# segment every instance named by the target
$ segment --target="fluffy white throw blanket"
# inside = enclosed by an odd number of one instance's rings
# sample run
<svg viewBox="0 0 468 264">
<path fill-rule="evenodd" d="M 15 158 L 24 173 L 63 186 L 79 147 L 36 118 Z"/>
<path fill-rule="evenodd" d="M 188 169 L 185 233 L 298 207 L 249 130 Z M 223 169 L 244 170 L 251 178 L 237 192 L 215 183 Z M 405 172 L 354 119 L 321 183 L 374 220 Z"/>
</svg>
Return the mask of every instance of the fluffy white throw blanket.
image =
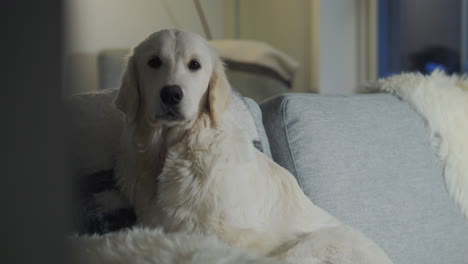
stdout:
<svg viewBox="0 0 468 264">
<path fill-rule="evenodd" d="M 449 193 L 460 206 L 466 218 L 468 218 L 468 76 L 448 76 L 440 71 L 435 71 L 429 76 L 425 76 L 421 74 L 413 73 L 402 74 L 379 80 L 378 85 L 380 90 L 393 93 L 412 104 L 415 108 L 427 121 L 431 136 L 431 141 L 436 153 L 445 166 L 444 173 L 445 180 Z"/>
<path fill-rule="evenodd" d="M 76 263 L 81 264 L 281 264 L 276 260 L 265 257 L 255 252 L 243 249 L 231 247 L 226 244 L 214 236 L 207 236 L 179 233 L 173 233 L 167 234 L 159 229 L 135 228 L 134 229 L 121 231 L 107 234 L 102 236 L 85 236 L 71 239 L 72 246 L 75 257 Z"/>
</svg>

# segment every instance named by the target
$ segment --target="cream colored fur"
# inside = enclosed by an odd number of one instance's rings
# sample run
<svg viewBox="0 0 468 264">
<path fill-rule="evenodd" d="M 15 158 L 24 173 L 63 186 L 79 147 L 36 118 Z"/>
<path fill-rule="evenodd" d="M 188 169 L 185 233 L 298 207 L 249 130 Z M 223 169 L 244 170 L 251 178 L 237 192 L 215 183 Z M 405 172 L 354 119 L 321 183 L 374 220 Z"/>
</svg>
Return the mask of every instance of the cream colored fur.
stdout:
<svg viewBox="0 0 468 264">
<path fill-rule="evenodd" d="M 439 157 L 443 162 L 445 166 L 444 174 L 447 188 L 450 194 L 460 206 L 466 218 L 468 218 L 468 89 L 468 76 L 448 76 L 440 71 L 435 71 L 429 76 L 413 73 L 402 74 L 378 81 L 381 90 L 394 93 L 411 104 L 427 121 L 433 145 Z"/>
<path fill-rule="evenodd" d="M 122 147 L 117 169 L 119 185 L 136 209 L 138 221 L 141 225 L 149 227 L 161 227 L 168 232 L 183 232 L 191 234 L 216 235 L 231 246 L 255 250 L 267 256 L 292 263 L 361 263 L 392 263 L 381 249 L 360 233 L 343 224 L 311 202 L 304 194 L 291 174 L 255 149 L 244 127 L 243 119 L 236 110 L 234 95 L 225 75 L 221 60 L 201 38 L 192 34 L 173 30 L 156 33 L 139 45 L 131 58 L 116 104 L 128 117 L 122 138 Z M 198 101 L 199 109 L 194 109 L 181 103 L 185 119 L 176 122 L 154 119 L 160 112 L 160 102 L 153 97 L 161 86 L 178 80 L 168 76 L 179 76 L 184 89 L 192 89 L 190 101 Z M 160 54 L 170 59 L 168 65 L 181 61 L 195 53 L 202 62 L 203 71 L 187 74 L 182 64 L 170 68 L 178 73 L 167 71 L 161 76 L 158 71 L 143 70 L 148 54 Z"/>
</svg>

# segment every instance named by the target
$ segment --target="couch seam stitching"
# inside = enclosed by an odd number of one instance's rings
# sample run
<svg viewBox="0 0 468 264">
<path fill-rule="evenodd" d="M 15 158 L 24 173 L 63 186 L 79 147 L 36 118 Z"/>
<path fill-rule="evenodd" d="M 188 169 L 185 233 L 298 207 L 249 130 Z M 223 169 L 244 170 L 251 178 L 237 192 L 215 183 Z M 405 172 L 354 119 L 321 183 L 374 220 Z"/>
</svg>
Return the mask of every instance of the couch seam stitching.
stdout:
<svg viewBox="0 0 468 264">
<path fill-rule="evenodd" d="M 304 190 L 302 180 L 297 169 L 297 166 L 296 161 L 291 149 L 291 145 L 289 136 L 288 129 L 286 122 L 286 118 L 285 117 L 286 113 L 285 109 L 285 105 L 289 103 L 290 99 L 291 98 L 285 98 L 285 100 L 281 103 L 281 107 L 280 108 L 282 112 L 283 124 L 285 128 L 285 132 L 286 136 L 289 154 L 292 160 L 293 166 L 293 168 L 297 177 L 296 178 L 297 181 L 302 190 Z"/>
</svg>

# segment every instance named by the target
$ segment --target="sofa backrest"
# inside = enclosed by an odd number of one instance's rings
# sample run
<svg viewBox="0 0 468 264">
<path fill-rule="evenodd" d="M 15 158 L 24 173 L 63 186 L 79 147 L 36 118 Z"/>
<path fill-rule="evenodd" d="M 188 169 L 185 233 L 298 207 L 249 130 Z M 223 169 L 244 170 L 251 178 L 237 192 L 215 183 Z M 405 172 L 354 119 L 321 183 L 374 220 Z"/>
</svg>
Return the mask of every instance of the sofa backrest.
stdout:
<svg viewBox="0 0 468 264">
<path fill-rule="evenodd" d="M 382 247 L 397 264 L 468 263 L 468 221 L 463 218 L 460 210 L 449 197 L 444 185 L 443 170 L 431 147 L 429 133 L 425 126 L 425 122 L 408 104 L 389 94 L 375 94 L 344 96 L 331 96 L 304 94 L 286 94 L 269 100 L 261 104 L 265 129 L 269 138 L 272 155 L 275 161 L 287 169 L 297 178 L 298 182 L 308 197 L 317 205 L 346 223 L 360 230 Z"/>
</svg>

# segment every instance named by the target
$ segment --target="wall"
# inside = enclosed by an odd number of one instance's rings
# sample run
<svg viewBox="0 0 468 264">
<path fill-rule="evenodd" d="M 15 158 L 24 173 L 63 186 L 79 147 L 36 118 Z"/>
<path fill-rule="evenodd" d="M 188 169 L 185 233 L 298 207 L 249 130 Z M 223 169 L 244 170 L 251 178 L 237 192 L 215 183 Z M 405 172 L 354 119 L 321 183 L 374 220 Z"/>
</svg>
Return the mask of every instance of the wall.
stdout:
<svg viewBox="0 0 468 264">
<path fill-rule="evenodd" d="M 103 49 L 114 48 L 128 48 L 134 46 L 151 33 L 166 28 L 177 28 L 198 33 L 204 35 L 203 30 L 192 1 L 184 0 L 66 0 L 65 4 L 66 42 L 66 49 L 64 62 L 65 70 L 65 94 L 96 90 L 98 84 L 96 58 L 98 52 Z M 214 38 L 222 37 L 223 26 L 222 11 L 222 1 L 214 0 L 202 0 L 201 3 L 204 10 Z"/>
<path fill-rule="evenodd" d="M 319 38 L 320 47 L 319 70 L 319 81 L 320 93 L 327 94 L 349 94 L 355 91 L 358 80 L 359 51 L 358 40 L 358 16 L 357 18 L 358 9 L 357 0 L 327 0 L 320 1 Z"/>
</svg>

